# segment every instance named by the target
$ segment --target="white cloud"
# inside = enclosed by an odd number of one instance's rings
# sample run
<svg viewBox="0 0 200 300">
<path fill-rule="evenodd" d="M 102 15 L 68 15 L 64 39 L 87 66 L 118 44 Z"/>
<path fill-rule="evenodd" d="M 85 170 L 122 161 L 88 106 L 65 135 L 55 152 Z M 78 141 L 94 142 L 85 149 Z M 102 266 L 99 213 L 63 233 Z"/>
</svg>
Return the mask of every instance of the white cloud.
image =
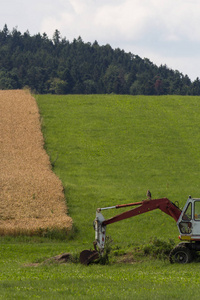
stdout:
<svg viewBox="0 0 200 300">
<path fill-rule="evenodd" d="M 181 39 L 195 40 L 200 39 L 199 31 L 200 21 L 199 17 L 200 7 L 200 2 L 190 2 L 186 0 L 167 0 L 169 1 L 151 0 L 147 1 L 141 0 L 126 0 L 117 5 L 109 4 L 100 7 L 96 14 L 95 23 L 96 26 L 101 26 L 103 30 L 107 29 L 107 32 L 114 32 L 116 36 L 131 40 L 140 39 L 149 35 L 153 37 L 158 32 L 160 36 L 156 36 L 161 40 L 183 40 Z"/>
<path fill-rule="evenodd" d="M 87 3 L 92 1 L 87 1 L 75 0 L 71 0 L 69 1 L 74 10 L 74 12 L 80 16 L 82 15 L 80 14 L 84 14 L 87 9 L 87 5 L 90 3 Z"/>
<path fill-rule="evenodd" d="M 177 41 L 184 40 L 193 41 L 200 40 L 199 30 L 200 22 L 199 16 L 200 6 L 200 2 L 184 0 L 165 0 L 161 2 L 161 0 L 120 0 L 116 1 L 110 0 L 106 1 L 84 0 L 67 0 L 69 1 L 59 0 L 54 13 L 46 14 L 45 11 L 49 9 L 49 3 L 45 1 L 44 15 L 41 27 L 43 31 L 49 32 L 53 31 L 52 27 L 57 28 L 65 34 L 69 32 L 74 33 L 75 38 L 77 34 L 95 39 L 99 38 L 110 40 L 119 39 L 122 41 L 137 41 L 143 39 L 152 40 L 156 39 L 160 41 Z M 95 36 L 96 32 L 100 36 Z"/>
<path fill-rule="evenodd" d="M 164 36 L 166 40 L 181 40 L 185 39 L 191 41 L 195 41 L 200 40 L 199 30 L 198 29 L 200 25 L 199 13 L 200 11 L 200 2 L 196 1 L 179 0 L 175 1 L 170 0 L 164 8 L 160 11 L 162 19 L 163 31 Z"/>
<path fill-rule="evenodd" d="M 148 7 L 142 6 L 144 5 L 139 5 L 140 0 L 133 1 L 135 2 L 130 1 L 126 1 L 122 3 L 117 6 L 111 5 L 106 5 L 100 8 L 96 14 L 95 21 L 95 25 L 101 27 L 103 32 L 106 29 L 108 36 L 110 31 L 115 33 L 116 37 L 122 36 L 124 40 L 125 39 L 135 39 L 139 38 L 142 33 L 143 35 L 147 22 L 148 24 L 149 17 L 150 11 L 149 13 Z"/>
</svg>

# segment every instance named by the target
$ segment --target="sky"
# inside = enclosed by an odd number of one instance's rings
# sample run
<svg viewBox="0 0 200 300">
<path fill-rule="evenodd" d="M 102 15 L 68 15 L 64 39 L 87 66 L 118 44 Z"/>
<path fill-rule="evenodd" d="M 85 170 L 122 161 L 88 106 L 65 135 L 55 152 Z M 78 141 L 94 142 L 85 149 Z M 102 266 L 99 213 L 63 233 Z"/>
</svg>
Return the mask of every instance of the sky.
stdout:
<svg viewBox="0 0 200 300">
<path fill-rule="evenodd" d="M 110 44 L 113 49 L 118 48 L 122 49 L 126 52 L 130 52 L 143 58 L 147 58 L 158 66 L 166 64 L 169 69 L 177 70 L 183 74 L 188 76 L 193 81 L 200 76 L 200 0 L 33 0 L 1 0 L 0 19 L 0 31 L 7 24 L 9 31 L 16 27 L 22 34 L 28 30 L 31 35 L 45 32 L 51 39 L 56 29 L 60 31 L 61 35 L 71 42 L 75 38 L 81 37 L 83 41 L 92 43 L 96 40 L 101 45 Z"/>
</svg>

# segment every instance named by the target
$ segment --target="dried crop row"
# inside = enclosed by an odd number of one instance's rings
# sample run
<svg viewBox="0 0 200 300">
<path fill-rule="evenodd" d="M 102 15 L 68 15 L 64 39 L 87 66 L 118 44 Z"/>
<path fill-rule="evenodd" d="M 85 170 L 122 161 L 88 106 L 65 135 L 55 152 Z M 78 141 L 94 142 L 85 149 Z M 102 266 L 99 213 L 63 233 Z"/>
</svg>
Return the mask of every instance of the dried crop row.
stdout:
<svg viewBox="0 0 200 300">
<path fill-rule="evenodd" d="M 10 91 L 0 91 L 0 109 L 1 113 L 0 120 L 0 173 L 0 185 L 1 190 L 0 197 L 0 235 L 4 235 L 11 234 L 15 235 L 20 234 L 35 234 L 54 229 L 64 230 L 69 231 L 72 227 L 72 219 L 67 214 L 67 209 L 64 196 L 62 183 L 51 169 L 49 158 L 44 148 L 43 136 L 41 130 L 38 108 L 35 99 L 27 91 L 15 90 Z"/>
</svg>

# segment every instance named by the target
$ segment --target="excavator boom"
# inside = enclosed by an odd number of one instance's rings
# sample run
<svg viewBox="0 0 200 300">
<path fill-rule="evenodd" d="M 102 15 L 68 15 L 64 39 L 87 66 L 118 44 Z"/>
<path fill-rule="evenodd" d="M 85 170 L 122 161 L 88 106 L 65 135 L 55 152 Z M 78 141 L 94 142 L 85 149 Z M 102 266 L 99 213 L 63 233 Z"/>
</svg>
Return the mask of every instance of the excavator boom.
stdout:
<svg viewBox="0 0 200 300">
<path fill-rule="evenodd" d="M 173 217 L 176 222 L 177 222 L 179 218 L 182 211 L 173 203 L 168 199 L 166 198 L 162 198 L 158 199 L 146 200 L 139 202 L 137 202 L 129 204 L 121 205 L 117 205 L 114 207 L 119 208 L 130 206 L 137 205 L 138 207 L 115 216 L 102 222 L 102 225 L 106 225 L 114 223 L 134 216 L 145 213 L 152 210 L 159 209 L 167 214 L 172 217 Z M 98 209 L 100 211 L 104 209 Z"/>
<path fill-rule="evenodd" d="M 178 229 L 180 234 L 179 239 L 183 241 L 173 249 L 170 253 L 169 257 L 171 263 L 175 262 L 182 263 L 186 263 L 192 261 L 192 253 L 195 251 L 200 251 L 200 198 L 192 198 L 190 195 L 186 202 L 183 210 L 179 209 L 173 202 L 166 198 L 155 199 L 151 199 L 151 194 L 149 191 L 148 195 L 148 200 L 145 200 L 138 202 L 123 204 L 107 207 L 102 208 L 98 208 L 96 212 L 96 217 L 94 221 L 95 237 L 94 246 L 95 250 L 85 250 L 81 252 L 80 257 L 80 261 L 84 264 L 88 264 L 99 257 L 103 255 L 105 245 L 106 233 L 106 226 L 113 223 L 129 218 L 157 209 L 159 209 L 165 213 L 170 216 L 176 221 Z M 133 206 L 137 206 L 134 208 L 129 210 L 108 219 L 105 219 L 101 212 L 104 210 L 130 207 Z"/>
<path fill-rule="evenodd" d="M 98 208 L 96 214 L 96 218 L 94 222 L 95 234 L 95 240 L 94 245 L 99 249 L 100 253 L 103 253 L 105 244 L 106 232 L 106 226 L 108 225 L 125 219 L 142 214 L 156 209 L 159 209 L 167 214 L 173 218 L 177 222 L 180 216 L 182 211 L 173 203 L 168 199 L 166 198 L 159 198 L 161 199 L 144 200 L 140 202 L 136 202 L 127 204 L 123 204 L 109 207 L 102 208 Z M 119 208 L 129 207 L 131 206 L 137 206 L 136 208 L 129 210 L 106 220 L 103 216 L 101 212 L 101 211 L 114 208 L 118 209 Z"/>
</svg>

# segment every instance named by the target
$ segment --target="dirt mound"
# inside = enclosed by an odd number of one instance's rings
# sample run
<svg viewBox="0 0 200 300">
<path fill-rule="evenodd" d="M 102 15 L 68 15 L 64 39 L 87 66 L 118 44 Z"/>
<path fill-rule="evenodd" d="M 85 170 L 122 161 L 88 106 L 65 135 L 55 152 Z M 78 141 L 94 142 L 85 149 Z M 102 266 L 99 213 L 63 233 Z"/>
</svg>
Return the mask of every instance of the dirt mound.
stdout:
<svg viewBox="0 0 200 300">
<path fill-rule="evenodd" d="M 55 229 L 63 229 L 70 230 L 72 227 L 72 219 L 66 215 L 67 209 L 64 196 L 62 183 L 52 171 L 48 155 L 44 149 L 44 142 L 41 130 L 38 108 L 35 100 L 28 92 L 19 90 L 10 91 L 0 91 L 0 187 L 1 191 L 0 196 L 0 235 L 11 234 L 22 234 L 20 233 L 33 234 L 44 230 Z"/>
</svg>

